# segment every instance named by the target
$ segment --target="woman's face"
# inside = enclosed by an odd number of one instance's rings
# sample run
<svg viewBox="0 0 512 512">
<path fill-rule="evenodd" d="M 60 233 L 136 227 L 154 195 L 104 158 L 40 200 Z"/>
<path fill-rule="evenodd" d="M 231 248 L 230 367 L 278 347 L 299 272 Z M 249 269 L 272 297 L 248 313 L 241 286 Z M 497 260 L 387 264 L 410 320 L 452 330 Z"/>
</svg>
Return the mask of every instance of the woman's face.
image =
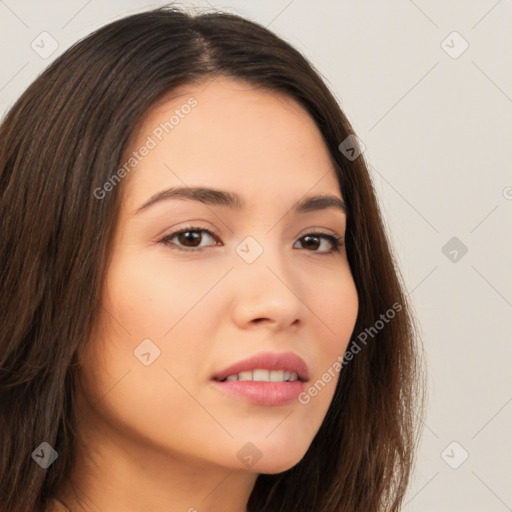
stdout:
<svg viewBox="0 0 512 512">
<path fill-rule="evenodd" d="M 298 400 L 298 394 L 316 383 L 346 349 L 356 321 L 359 301 L 343 245 L 336 251 L 332 236 L 344 238 L 347 217 L 335 201 L 305 201 L 316 196 L 332 196 L 343 201 L 329 153 L 315 124 L 306 111 L 290 99 L 229 78 L 218 78 L 211 84 L 185 86 L 150 110 L 131 141 L 125 158 L 134 166 L 122 180 L 122 202 L 96 330 L 84 358 L 83 384 L 87 401 L 96 404 L 93 422 L 96 437 L 115 430 L 118 444 L 146 447 L 178 460 L 260 473 L 277 473 L 292 467 L 303 457 L 321 424 L 332 399 L 338 375 L 321 385 L 319 393 L 306 404 Z M 261 354 L 261 358 L 230 369 L 235 364 Z"/>
</svg>

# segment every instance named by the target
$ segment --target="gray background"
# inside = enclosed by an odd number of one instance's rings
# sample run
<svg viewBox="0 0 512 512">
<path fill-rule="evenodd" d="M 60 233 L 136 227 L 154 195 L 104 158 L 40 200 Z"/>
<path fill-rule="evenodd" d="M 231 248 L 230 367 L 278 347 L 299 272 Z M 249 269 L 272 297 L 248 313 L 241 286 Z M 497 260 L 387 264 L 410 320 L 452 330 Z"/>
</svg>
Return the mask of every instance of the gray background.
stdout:
<svg viewBox="0 0 512 512">
<path fill-rule="evenodd" d="M 299 0 L 211 2 L 180 2 L 186 6 L 223 8 L 263 23 L 302 51 L 315 65 L 334 92 L 366 148 L 365 153 L 407 287 L 421 324 L 429 372 L 429 407 L 418 460 L 405 511 L 512 511 L 512 379 L 509 368 L 512 357 L 512 250 L 511 227 L 512 211 L 511 132 L 512 110 L 512 4 L 511 0 L 446 1 L 406 0 L 314 1 Z M 59 54 L 91 31 L 126 14 L 158 6 L 165 2 L 79 0 L 46 2 L 6 0 L 0 2 L 1 59 L 0 110 L 3 114 L 35 77 Z"/>
</svg>

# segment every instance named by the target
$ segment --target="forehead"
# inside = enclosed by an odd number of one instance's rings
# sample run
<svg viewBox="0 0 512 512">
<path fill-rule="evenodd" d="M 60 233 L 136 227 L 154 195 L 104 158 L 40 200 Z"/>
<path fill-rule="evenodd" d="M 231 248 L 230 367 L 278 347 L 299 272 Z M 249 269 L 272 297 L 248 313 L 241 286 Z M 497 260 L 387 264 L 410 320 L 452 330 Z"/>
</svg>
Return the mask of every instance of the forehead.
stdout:
<svg viewBox="0 0 512 512">
<path fill-rule="evenodd" d="M 330 153 L 315 122 L 303 107 L 289 97 L 240 81 L 219 77 L 211 82 L 182 86 L 164 97 L 150 109 L 134 134 L 124 157 L 126 163 L 135 151 L 140 156 L 125 182 L 125 198 L 132 206 L 163 188 L 174 186 L 206 186 L 228 188 L 246 197 L 263 193 L 302 195 L 312 189 L 316 192 L 340 193 Z M 142 150 L 145 145 L 150 150 Z"/>
</svg>

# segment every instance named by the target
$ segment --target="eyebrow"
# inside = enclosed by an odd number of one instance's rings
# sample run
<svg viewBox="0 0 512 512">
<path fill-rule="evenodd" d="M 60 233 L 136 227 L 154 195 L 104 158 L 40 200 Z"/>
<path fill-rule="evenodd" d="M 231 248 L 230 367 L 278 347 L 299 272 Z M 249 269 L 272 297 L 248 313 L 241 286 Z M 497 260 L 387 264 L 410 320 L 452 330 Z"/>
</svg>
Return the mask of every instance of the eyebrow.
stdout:
<svg viewBox="0 0 512 512">
<path fill-rule="evenodd" d="M 173 199 L 183 199 L 190 200 L 213 206 L 222 206 L 237 210 L 243 209 L 245 202 L 241 196 L 235 193 L 221 190 L 203 187 L 172 187 L 155 194 L 136 210 L 135 215 L 157 203 Z M 345 202 L 337 196 L 325 194 L 309 196 L 300 200 L 293 205 L 294 212 L 298 214 L 314 211 L 324 210 L 330 208 L 335 208 L 346 214 L 347 210 Z"/>
</svg>

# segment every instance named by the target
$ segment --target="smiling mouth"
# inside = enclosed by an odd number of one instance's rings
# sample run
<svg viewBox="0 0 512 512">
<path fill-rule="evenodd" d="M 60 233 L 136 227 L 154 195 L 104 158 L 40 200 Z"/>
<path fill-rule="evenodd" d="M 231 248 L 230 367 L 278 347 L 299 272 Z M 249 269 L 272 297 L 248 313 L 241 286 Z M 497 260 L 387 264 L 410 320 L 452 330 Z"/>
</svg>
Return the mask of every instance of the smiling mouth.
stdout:
<svg viewBox="0 0 512 512">
<path fill-rule="evenodd" d="M 289 370 L 274 370 L 256 368 L 252 370 L 246 370 L 235 373 L 229 373 L 227 377 L 221 379 L 220 376 L 212 379 L 212 383 L 216 389 L 236 399 L 242 400 L 260 406 L 283 406 L 295 402 L 297 398 L 305 389 L 306 383 L 297 373 Z"/>
<path fill-rule="evenodd" d="M 303 383 L 309 381 L 309 373 L 307 365 L 303 359 L 293 352 L 260 352 L 237 362 L 218 372 L 211 377 L 213 381 L 225 383 L 242 382 L 273 383 L 275 384 L 286 383 L 289 387 L 290 383 Z"/>
</svg>

